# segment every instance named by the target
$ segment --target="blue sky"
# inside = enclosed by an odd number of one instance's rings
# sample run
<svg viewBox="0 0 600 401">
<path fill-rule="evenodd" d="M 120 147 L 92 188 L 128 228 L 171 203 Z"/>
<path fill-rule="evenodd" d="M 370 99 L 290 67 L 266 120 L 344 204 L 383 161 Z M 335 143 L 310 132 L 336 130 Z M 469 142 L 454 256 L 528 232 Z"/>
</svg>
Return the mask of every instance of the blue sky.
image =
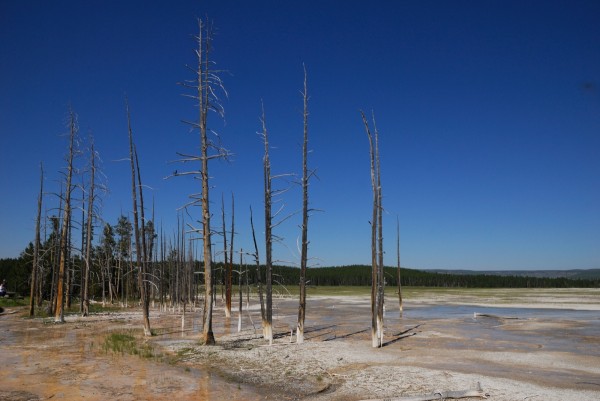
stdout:
<svg viewBox="0 0 600 401">
<path fill-rule="evenodd" d="M 51 215 L 67 148 L 65 123 L 69 104 L 79 116 L 81 137 L 93 133 L 110 192 L 102 198 L 102 218 L 111 224 L 131 210 L 129 164 L 120 160 L 128 155 L 124 95 L 129 96 L 134 134 L 138 148 L 147 205 L 153 197 L 157 223 L 172 237 L 179 207 L 187 202 L 187 194 L 200 191 L 198 183 L 186 178 L 162 179 L 182 165 L 172 164 L 177 152 L 194 152 L 199 140 L 180 120 L 196 118 L 194 106 L 177 83 L 192 78 L 185 66 L 194 63 L 192 35 L 197 33 L 196 17 L 209 17 L 216 25 L 214 60 L 229 73 L 222 76 L 230 97 L 224 101 L 226 120 L 209 120 L 235 158 L 211 165 L 213 228 L 219 228 L 221 193 L 229 212 L 231 192 L 236 195 L 236 249 L 252 249 L 248 207 L 254 208 L 256 231 L 262 245 L 263 217 L 262 144 L 256 133 L 260 128 L 260 102 L 264 100 L 274 173 L 301 173 L 301 163 L 303 62 L 307 68 L 310 99 L 310 164 L 319 177 L 311 182 L 310 206 L 324 211 L 314 214 L 309 222 L 310 254 L 314 265 L 369 264 L 371 197 L 368 142 L 358 110 L 374 111 L 380 132 L 386 264 L 396 265 L 396 217 L 400 218 L 402 266 L 420 268 L 523 269 L 600 268 L 600 4 L 596 1 L 466 1 L 362 2 L 354 1 L 252 2 L 28 1 L 4 0 L 0 6 L 0 257 L 16 257 L 33 238 L 40 162 L 45 166 L 45 206 Z M 287 263 L 298 262 L 299 214 L 277 227 L 284 240 L 275 250 L 277 259 Z M 286 215 L 300 210 L 300 187 L 281 180 L 277 187 L 292 187 L 280 200 Z M 189 211 L 194 220 L 200 217 L 197 210 Z"/>
</svg>

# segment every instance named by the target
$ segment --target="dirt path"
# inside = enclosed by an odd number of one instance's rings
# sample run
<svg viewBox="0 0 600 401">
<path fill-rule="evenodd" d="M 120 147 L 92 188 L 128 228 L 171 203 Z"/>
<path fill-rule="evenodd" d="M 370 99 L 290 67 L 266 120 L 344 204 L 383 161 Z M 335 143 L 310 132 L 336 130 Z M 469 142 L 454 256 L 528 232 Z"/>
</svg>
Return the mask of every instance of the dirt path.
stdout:
<svg viewBox="0 0 600 401">
<path fill-rule="evenodd" d="M 600 291 L 573 290 L 546 297 L 539 291 L 537 300 L 528 291 L 521 300 L 516 293 L 490 292 L 485 294 L 451 293 L 422 294 L 406 303 L 402 319 L 390 298 L 386 314 L 386 346 L 380 349 L 370 348 L 369 305 L 366 297 L 322 297 L 309 299 L 306 340 L 301 346 L 290 342 L 290 330 L 295 326 L 296 300 L 276 300 L 274 318 L 277 337 L 272 346 L 268 346 L 245 315 L 242 332 L 237 333 L 237 319 L 226 320 L 217 309 L 214 323 L 217 347 L 198 346 L 200 311 L 187 313 L 182 331 L 181 314 L 152 312 L 151 319 L 157 334 L 148 343 L 158 355 L 151 359 L 102 351 L 102 343 L 109 332 L 141 332 L 138 312 L 95 316 L 85 319 L 70 316 L 66 325 L 45 324 L 39 320 L 24 320 L 17 314 L 0 316 L 0 342 L 4 362 L 0 368 L 1 400 L 75 399 L 102 400 L 109 399 L 132 400 L 176 398 L 180 400 L 256 400 L 261 399 L 356 400 L 432 393 L 437 390 L 466 390 L 480 383 L 492 400 L 504 401 L 525 400 L 600 400 Z M 254 324 L 259 322 L 257 308 L 251 311 Z M 475 311 L 489 315 L 474 317 Z"/>
</svg>

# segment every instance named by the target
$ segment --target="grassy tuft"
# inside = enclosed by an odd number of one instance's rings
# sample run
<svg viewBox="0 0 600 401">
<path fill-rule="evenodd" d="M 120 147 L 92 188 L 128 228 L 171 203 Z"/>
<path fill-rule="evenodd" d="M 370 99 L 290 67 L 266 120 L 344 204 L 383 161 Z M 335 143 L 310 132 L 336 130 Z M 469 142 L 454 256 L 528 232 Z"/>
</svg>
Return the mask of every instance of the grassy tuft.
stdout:
<svg viewBox="0 0 600 401">
<path fill-rule="evenodd" d="M 124 354 L 137 355 L 144 358 L 153 358 L 162 356 L 154 353 L 154 349 L 148 344 L 138 344 L 135 337 L 133 335 L 125 333 L 112 333 L 107 335 L 101 348 L 106 352 L 112 352 Z"/>
<path fill-rule="evenodd" d="M 16 298 L 12 297 L 8 298 L 4 297 L 0 297 L 0 307 L 6 308 L 7 307 L 15 307 L 28 306 L 29 304 L 29 300 L 25 298 Z"/>
</svg>

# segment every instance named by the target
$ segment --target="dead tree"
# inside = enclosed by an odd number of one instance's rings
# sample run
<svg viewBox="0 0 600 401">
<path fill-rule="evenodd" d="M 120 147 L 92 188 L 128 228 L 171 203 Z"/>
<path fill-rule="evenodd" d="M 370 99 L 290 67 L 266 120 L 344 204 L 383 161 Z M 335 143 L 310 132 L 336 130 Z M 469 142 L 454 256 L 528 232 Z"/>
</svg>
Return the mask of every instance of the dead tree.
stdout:
<svg viewBox="0 0 600 401">
<path fill-rule="evenodd" d="M 152 252 L 152 246 L 153 238 L 147 239 L 147 226 L 145 218 L 145 212 L 143 196 L 143 189 L 137 149 L 134 145 L 134 152 L 136 167 L 138 188 L 140 202 L 141 228 L 140 232 L 142 247 L 142 259 L 139 283 L 140 287 L 140 293 L 142 305 L 144 333 L 147 337 L 152 335 L 150 327 L 149 316 L 150 287 L 149 274 L 148 275 L 150 259 Z"/>
<path fill-rule="evenodd" d="M 67 236 L 68 240 L 67 249 L 67 261 L 69 262 L 66 268 L 66 274 L 65 297 L 65 305 L 66 309 L 70 309 L 72 304 L 72 297 L 73 281 L 75 266 L 75 261 L 73 256 L 73 252 L 74 247 L 72 243 L 72 235 L 73 227 L 75 223 L 73 216 L 71 216 L 70 223 Z M 72 196 L 71 201 L 72 205 L 70 210 L 73 212 L 75 201 Z"/>
<path fill-rule="evenodd" d="M 401 317 L 403 313 L 402 285 L 401 284 L 401 276 L 400 253 L 400 231 L 399 218 L 397 218 L 397 277 L 398 285 L 399 307 L 399 312 Z"/>
<path fill-rule="evenodd" d="M 35 311 L 35 297 L 37 286 L 39 265 L 40 263 L 40 231 L 41 215 L 43 191 L 43 186 L 44 174 L 42 165 L 40 162 L 40 191 L 38 196 L 37 209 L 34 250 L 32 268 L 30 296 L 30 303 L 29 316 L 33 318 Z"/>
<path fill-rule="evenodd" d="M 226 311 L 229 310 L 229 316 L 231 315 L 232 295 L 232 289 L 233 281 L 232 283 L 233 260 L 233 256 L 235 225 L 235 221 L 234 196 L 232 192 L 232 205 L 231 226 L 229 248 L 229 258 L 228 256 L 229 263 L 225 266 L 226 270 Z"/>
<path fill-rule="evenodd" d="M 91 259 L 92 224 L 94 201 L 94 195 L 96 167 L 95 163 L 96 157 L 93 141 L 90 150 L 90 184 L 88 196 L 87 215 L 86 242 L 86 250 L 84 264 L 84 268 L 82 280 L 83 284 L 81 291 L 82 296 L 81 299 L 81 310 L 83 316 L 88 316 L 89 312 L 89 282 Z"/>
<path fill-rule="evenodd" d="M 56 295 L 56 306 L 54 316 L 54 321 L 58 323 L 64 322 L 64 313 L 67 261 L 69 252 L 69 229 L 71 225 L 71 195 L 73 190 L 72 179 L 74 169 L 73 164 L 75 153 L 75 138 L 78 131 L 77 118 L 73 110 L 69 110 L 69 154 L 67 155 L 66 186 L 64 196 L 63 223 L 61 229 L 59 252 L 59 265 L 57 278 Z"/>
<path fill-rule="evenodd" d="M 297 327 L 296 336 L 297 334 L 297 343 L 303 343 L 304 339 L 304 328 L 306 308 L 306 274 L 308 255 L 308 188 L 309 174 L 307 166 L 308 146 L 308 106 L 307 77 L 306 68 L 304 68 L 304 89 L 302 93 L 303 101 L 303 145 L 302 152 L 303 156 L 302 179 L 301 183 L 303 200 L 302 203 L 301 250 L 299 292 L 299 303 Z"/>
<path fill-rule="evenodd" d="M 271 342 L 273 338 L 272 325 L 272 239 L 272 181 L 269 153 L 268 130 L 267 132 L 265 114 L 263 105 L 261 118 L 262 128 L 262 136 L 264 147 L 263 167 L 264 177 L 264 185 L 265 241 L 266 287 L 266 305 L 265 318 L 263 322 L 263 337 Z"/>
<path fill-rule="evenodd" d="M 223 249 L 224 259 L 225 303 L 225 315 L 227 318 L 231 318 L 232 295 L 232 281 L 233 259 L 234 222 L 234 214 L 233 193 L 232 196 L 232 225 L 230 235 L 230 243 L 228 248 L 226 224 L 225 216 L 224 199 L 222 194 L 222 223 Z"/>
<path fill-rule="evenodd" d="M 213 278 L 211 218 L 209 197 L 210 193 L 208 164 L 211 159 L 228 159 L 229 153 L 220 143 L 218 135 L 207 126 L 208 112 L 214 111 L 222 117 L 225 113 L 217 93 L 221 92 L 227 95 L 220 76 L 221 71 L 216 69 L 211 58 L 212 46 L 212 28 L 211 24 L 198 19 L 198 27 L 199 33 L 196 37 L 197 48 L 195 52 L 197 65 L 192 69 L 195 76 L 193 80 L 183 82 L 182 86 L 191 89 L 193 94 L 184 95 L 196 100 L 198 109 L 198 121 L 183 121 L 195 130 L 199 130 L 200 140 L 200 155 L 194 155 L 178 153 L 181 158 L 179 161 L 183 163 L 194 162 L 200 162 L 200 170 L 181 172 L 175 171 L 172 176 L 192 175 L 200 178 L 202 190 L 200 194 L 194 194 L 190 196 L 191 200 L 185 207 L 200 205 L 202 210 L 202 229 L 192 228 L 194 232 L 202 232 L 204 271 L 205 289 L 203 323 L 203 336 L 204 344 L 211 345 L 215 343 L 212 327 L 213 302 L 213 294 L 214 282 Z M 216 139 L 209 138 L 209 134 L 214 134 Z"/>
<path fill-rule="evenodd" d="M 135 241 L 136 261 L 136 269 L 138 273 L 138 285 L 140 293 L 141 302 L 143 307 L 143 327 L 145 336 L 151 336 L 148 308 L 148 296 L 146 292 L 146 286 L 144 282 L 145 275 L 144 266 L 145 266 L 144 259 L 145 250 L 142 250 L 142 244 L 144 233 L 140 231 L 140 227 L 138 215 L 137 194 L 138 181 L 136 181 L 136 153 L 133 141 L 133 137 L 129 107 L 126 100 L 126 108 L 129 139 L 129 151 L 132 185 L 132 194 L 133 220 Z"/>
<path fill-rule="evenodd" d="M 241 330 L 242 324 L 243 302 L 243 296 L 242 287 L 244 270 L 243 267 L 243 249 L 240 249 L 240 256 L 239 271 L 238 278 L 239 276 L 238 289 L 239 300 L 238 309 L 238 332 L 242 331 Z"/>
<path fill-rule="evenodd" d="M 289 188 L 274 190 L 272 184 L 275 179 L 282 178 L 291 174 L 272 175 L 270 162 L 268 132 L 266 126 L 266 121 L 264 109 L 264 105 L 262 105 L 262 114 L 260 119 L 262 126 L 262 130 L 259 134 L 263 142 L 265 152 L 263 158 L 264 190 L 265 246 L 265 276 L 266 302 L 265 315 L 263 321 L 263 337 L 271 342 L 273 338 L 272 325 L 272 305 L 273 261 L 272 254 L 273 241 L 281 241 L 282 237 L 278 237 L 273 234 L 273 229 L 292 216 L 291 214 L 278 219 L 279 214 L 283 211 L 284 207 L 282 205 L 274 214 L 272 208 L 274 199 L 286 192 Z"/>
<path fill-rule="evenodd" d="M 382 231 L 380 228 L 382 219 L 381 214 L 381 182 L 379 176 L 380 168 L 378 148 L 378 133 L 376 127 L 373 136 L 366 118 L 361 110 L 361 115 L 369 141 L 370 153 L 370 161 L 371 179 L 373 195 L 373 202 L 371 226 L 371 251 L 372 271 L 371 300 L 372 324 L 371 328 L 372 334 L 372 347 L 381 347 L 383 343 L 383 298 L 384 294 L 383 285 L 383 268 Z"/>
<path fill-rule="evenodd" d="M 50 257 L 51 261 L 50 286 L 50 300 L 47 311 L 49 315 L 54 315 L 56 312 L 56 307 L 57 297 L 56 292 L 58 285 L 58 272 L 60 260 L 60 241 L 62 230 L 60 218 L 59 216 L 51 216 L 52 233 L 51 238 L 52 238 L 51 253 Z M 59 198 L 59 203 L 58 214 L 62 213 L 63 207 L 63 190 L 62 183 Z M 39 300 L 41 300 L 40 296 Z"/>
<path fill-rule="evenodd" d="M 266 323 L 266 312 L 264 299 L 263 292 L 263 287 L 261 275 L 261 270 L 259 258 L 259 253 L 256 238 L 254 226 L 253 221 L 253 216 L 252 207 L 250 207 L 250 220 L 253 242 L 255 251 L 253 256 L 255 260 L 257 275 L 257 282 L 259 299 L 261 311 L 261 318 L 262 326 L 264 327 Z"/>
<path fill-rule="evenodd" d="M 383 323 L 384 301 L 385 300 L 384 293 L 385 288 L 383 248 L 383 233 L 382 214 L 383 210 L 382 199 L 381 173 L 379 151 L 379 136 L 375 121 L 374 113 L 372 113 L 372 118 L 374 130 L 375 140 L 376 174 L 377 178 L 377 224 L 378 232 L 377 236 L 378 267 L 378 285 L 377 308 L 377 325 L 379 342 L 379 346 L 383 345 L 384 338 Z"/>
</svg>

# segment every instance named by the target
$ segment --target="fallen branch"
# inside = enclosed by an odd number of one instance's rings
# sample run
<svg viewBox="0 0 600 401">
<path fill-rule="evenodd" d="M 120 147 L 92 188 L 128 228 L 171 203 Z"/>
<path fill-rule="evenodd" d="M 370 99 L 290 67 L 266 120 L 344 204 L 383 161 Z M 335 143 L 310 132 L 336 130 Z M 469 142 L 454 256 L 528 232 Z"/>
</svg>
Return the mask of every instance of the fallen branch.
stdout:
<svg viewBox="0 0 600 401">
<path fill-rule="evenodd" d="M 451 399 L 458 399 L 462 398 L 473 397 L 488 398 L 489 394 L 485 393 L 481 388 L 479 382 L 477 385 L 477 389 L 466 390 L 462 391 L 435 391 L 434 393 L 427 395 L 421 395 L 391 398 L 373 399 L 361 400 L 364 401 L 431 401 Z"/>
</svg>

